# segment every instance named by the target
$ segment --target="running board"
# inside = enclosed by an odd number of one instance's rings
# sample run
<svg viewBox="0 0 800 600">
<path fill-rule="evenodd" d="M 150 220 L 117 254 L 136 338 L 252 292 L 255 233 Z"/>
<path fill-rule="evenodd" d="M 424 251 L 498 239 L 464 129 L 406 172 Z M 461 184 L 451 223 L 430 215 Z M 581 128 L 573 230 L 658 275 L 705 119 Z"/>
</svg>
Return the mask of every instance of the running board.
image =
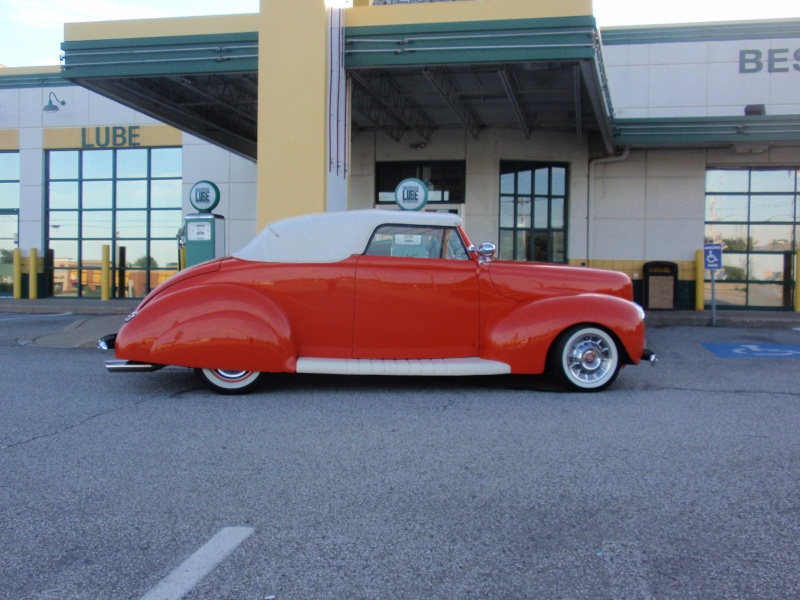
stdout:
<svg viewBox="0 0 800 600">
<path fill-rule="evenodd" d="M 426 376 L 464 376 L 509 374 L 511 370 L 510 365 L 501 362 L 486 360 L 476 357 L 445 359 L 349 359 L 315 358 L 297 358 L 296 373 L 344 375 Z"/>
</svg>

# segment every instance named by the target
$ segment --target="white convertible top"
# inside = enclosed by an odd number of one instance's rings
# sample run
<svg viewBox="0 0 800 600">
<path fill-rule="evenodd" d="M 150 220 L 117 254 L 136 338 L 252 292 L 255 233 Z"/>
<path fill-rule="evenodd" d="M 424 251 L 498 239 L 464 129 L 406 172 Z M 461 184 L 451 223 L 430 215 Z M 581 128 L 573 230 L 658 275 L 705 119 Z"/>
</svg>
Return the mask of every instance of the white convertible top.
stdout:
<svg viewBox="0 0 800 600">
<path fill-rule="evenodd" d="M 355 210 L 314 214 L 289 218 L 269 224 L 247 245 L 232 255 L 236 258 L 249 261 L 291 263 L 327 263 L 341 261 L 355 254 L 363 253 L 375 229 L 383 224 L 402 224 L 426 226 L 453 227 L 461 225 L 461 218 L 455 214 L 391 210 Z"/>
</svg>

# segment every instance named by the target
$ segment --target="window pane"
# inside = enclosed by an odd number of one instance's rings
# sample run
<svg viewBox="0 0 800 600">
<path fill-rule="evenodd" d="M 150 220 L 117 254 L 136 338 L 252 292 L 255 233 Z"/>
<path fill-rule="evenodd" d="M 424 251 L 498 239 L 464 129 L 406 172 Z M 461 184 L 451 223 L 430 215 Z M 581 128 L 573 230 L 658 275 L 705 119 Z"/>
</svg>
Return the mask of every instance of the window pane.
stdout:
<svg viewBox="0 0 800 600">
<path fill-rule="evenodd" d="M 706 213 L 705 217 L 706 221 L 716 222 L 725 221 L 735 221 L 744 222 L 748 220 L 748 196 L 744 195 L 730 195 L 732 196 L 709 195 L 706 199 Z"/>
<path fill-rule="evenodd" d="M 786 289 L 785 285 L 773 284 L 762 284 L 756 283 L 750 285 L 748 291 L 748 306 L 768 307 L 777 308 L 786 307 L 787 303 L 784 296 Z"/>
<path fill-rule="evenodd" d="M 749 172 L 745 170 L 708 170 L 706 177 L 706 192 L 732 192 L 747 193 L 749 190 Z"/>
<path fill-rule="evenodd" d="M 121 239 L 138 238 L 143 239 L 147 237 L 147 211 L 117 211 L 116 230 L 117 237 Z"/>
<path fill-rule="evenodd" d="M 530 253 L 531 235 L 529 230 L 516 231 L 516 249 L 514 258 L 517 260 L 525 261 L 529 260 Z"/>
<path fill-rule="evenodd" d="M 532 260 L 537 261 L 544 262 L 548 261 L 548 236 L 547 232 L 536 232 L 534 235 L 534 252 Z"/>
<path fill-rule="evenodd" d="M 102 238 L 110 240 L 113 232 L 112 227 L 112 211 L 84 211 L 82 214 L 82 237 L 87 238 Z"/>
<path fill-rule="evenodd" d="M 793 225 L 751 225 L 750 229 L 751 249 L 758 251 L 779 251 L 788 252 L 793 250 L 792 238 L 793 230 Z"/>
<path fill-rule="evenodd" d="M 552 256 L 551 258 L 552 262 L 561 263 L 566 262 L 566 255 L 565 236 L 564 232 L 553 232 L 551 237 L 552 243 Z"/>
<path fill-rule="evenodd" d="M 182 176 L 182 148 L 157 148 L 151 150 L 151 177 L 174 177 L 178 178 Z"/>
<path fill-rule="evenodd" d="M 123 181 L 117 183 L 117 208 L 147 208 L 147 181 Z"/>
<path fill-rule="evenodd" d="M 148 152 L 145 148 L 135 150 L 117 150 L 117 178 L 143 178 L 147 177 L 148 159 Z"/>
<path fill-rule="evenodd" d="M 109 150 L 104 150 L 100 151 L 83 151 L 83 179 L 109 179 L 113 177 L 113 151 Z"/>
<path fill-rule="evenodd" d="M 78 182 L 51 182 L 49 186 L 49 209 L 78 209 Z"/>
<path fill-rule="evenodd" d="M 564 204 L 564 198 L 553 198 L 551 204 L 551 222 L 550 226 L 555 229 L 563 229 L 565 225 Z"/>
<path fill-rule="evenodd" d="M 49 177 L 52 179 L 78 179 L 79 175 L 78 163 L 79 155 L 79 151 L 49 151 Z"/>
<path fill-rule="evenodd" d="M 182 215 L 180 210 L 158 210 L 151 212 L 150 216 L 151 222 L 151 231 L 150 236 L 153 238 L 175 238 L 178 230 L 182 225 Z"/>
<path fill-rule="evenodd" d="M 551 169 L 552 189 L 552 194 L 556 196 L 566 196 L 566 169 L 562 167 L 554 167 Z"/>
<path fill-rule="evenodd" d="M 150 245 L 151 268 L 176 268 L 178 259 L 178 245 L 176 240 L 170 241 L 153 241 Z"/>
<path fill-rule="evenodd" d="M 785 263 L 783 255 L 765 254 L 751 254 L 749 258 L 749 280 L 776 282 L 774 281 L 783 281 L 784 277 L 784 269 Z"/>
<path fill-rule="evenodd" d="M 747 278 L 747 254 L 733 254 L 724 252 L 722 256 L 723 262 L 723 269 L 718 279 L 729 281 L 745 281 Z"/>
<path fill-rule="evenodd" d="M 531 201 L 530 197 L 519 197 L 517 207 L 517 221 L 516 226 L 520 228 L 531 228 Z"/>
<path fill-rule="evenodd" d="M 754 170 L 751 174 L 751 192 L 795 192 L 795 170 Z"/>
<path fill-rule="evenodd" d="M 112 181 L 95 181 L 93 182 L 83 182 L 83 189 L 82 207 L 85 209 L 104 208 L 112 208 Z"/>
<path fill-rule="evenodd" d="M 180 208 L 181 204 L 182 184 L 181 180 L 164 180 L 160 181 L 151 181 L 151 208 Z"/>
<path fill-rule="evenodd" d="M 548 221 L 549 217 L 548 212 L 548 198 L 537 197 L 535 200 L 534 211 L 534 229 L 546 229 L 548 226 Z"/>
<path fill-rule="evenodd" d="M 502 194 L 515 194 L 515 175 L 512 171 L 512 173 L 505 173 L 501 174 L 501 181 L 500 190 Z"/>
<path fill-rule="evenodd" d="M 49 215 L 49 229 L 51 238 L 78 238 L 78 211 L 52 211 Z"/>
<path fill-rule="evenodd" d="M 50 242 L 50 247 L 54 252 L 55 266 L 62 267 L 70 267 L 77 266 L 78 256 L 78 241 L 61 241 L 55 240 Z"/>
<path fill-rule="evenodd" d="M 514 232 L 506 230 L 504 231 L 500 231 L 499 238 L 499 248 L 498 255 L 501 260 L 513 260 L 514 256 L 514 251 L 513 247 L 514 243 Z"/>
<path fill-rule="evenodd" d="M 779 196 L 753 196 L 751 199 L 751 206 L 750 221 L 756 221 L 785 222 L 792 222 L 794 214 L 794 195 L 789 195 Z"/>
<path fill-rule="evenodd" d="M 10 209 L 12 210 L 19 209 L 20 203 L 20 187 L 19 183 L 0 183 L 0 209 Z"/>
<path fill-rule="evenodd" d="M 110 245 L 110 241 L 96 240 L 91 241 L 85 241 L 81 242 L 82 251 L 81 264 L 81 268 L 93 268 L 97 269 L 101 268 L 102 262 L 102 249 L 103 245 Z"/>
<path fill-rule="evenodd" d="M 747 287 L 745 283 L 726 283 L 716 282 L 716 300 L 719 306 L 737 306 L 741 307 L 746 306 L 747 295 L 746 297 Z M 704 292 L 705 304 L 711 304 L 711 282 L 706 282 L 704 286 Z"/>
<path fill-rule="evenodd" d="M 706 224 L 705 229 L 705 237 L 707 242 L 712 243 L 719 243 L 723 244 L 723 251 L 748 251 L 748 228 L 746 224 L 734 225 Z"/>
<path fill-rule="evenodd" d="M 542 168 L 536 169 L 535 176 L 535 194 L 540 195 L 546 195 L 550 193 L 549 176 L 550 172 L 550 168 Z"/>
<path fill-rule="evenodd" d="M 118 258 L 117 263 L 119 263 L 120 252 L 123 247 L 125 250 L 125 265 L 128 267 L 133 267 L 146 264 L 147 260 L 147 242 L 143 240 L 139 241 L 134 241 L 126 240 L 118 246 Z"/>
<path fill-rule="evenodd" d="M 20 176 L 19 157 L 19 152 L 0 152 L 0 180 L 9 181 L 19 180 Z"/>
<path fill-rule="evenodd" d="M 531 184 L 532 186 L 532 174 L 530 170 L 526 170 L 524 171 L 520 171 L 517 175 L 517 194 L 524 195 L 531 195 L 532 191 Z"/>
<path fill-rule="evenodd" d="M 514 196 L 502 196 L 500 200 L 500 227 L 514 227 Z"/>
</svg>

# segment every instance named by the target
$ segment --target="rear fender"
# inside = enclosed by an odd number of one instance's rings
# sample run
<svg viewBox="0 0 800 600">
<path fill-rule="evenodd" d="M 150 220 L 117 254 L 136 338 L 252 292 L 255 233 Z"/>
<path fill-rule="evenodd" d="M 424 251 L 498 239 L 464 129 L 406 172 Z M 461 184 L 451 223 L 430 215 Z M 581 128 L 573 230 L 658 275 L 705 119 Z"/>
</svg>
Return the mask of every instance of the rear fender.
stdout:
<svg viewBox="0 0 800 600">
<path fill-rule="evenodd" d="M 584 294 L 576 296 L 555 298 L 521 304 L 500 315 L 484 329 L 481 340 L 481 358 L 508 363 L 514 373 L 543 373 L 546 367 L 548 350 L 562 332 L 577 324 L 591 324 L 605 328 L 618 339 L 624 352 L 623 361 L 635 364 L 639 363 L 644 345 L 644 325 L 635 306 L 631 302 L 617 297 L 598 294 Z"/>
<path fill-rule="evenodd" d="M 116 339 L 115 352 L 117 358 L 157 364 L 205 368 L 275 372 L 293 372 L 296 364 L 296 348 L 289 323 L 284 313 L 274 301 L 246 287 L 232 284 L 214 284 L 210 285 L 197 285 L 185 289 L 165 292 L 141 307 L 136 316 L 123 325 Z"/>
</svg>

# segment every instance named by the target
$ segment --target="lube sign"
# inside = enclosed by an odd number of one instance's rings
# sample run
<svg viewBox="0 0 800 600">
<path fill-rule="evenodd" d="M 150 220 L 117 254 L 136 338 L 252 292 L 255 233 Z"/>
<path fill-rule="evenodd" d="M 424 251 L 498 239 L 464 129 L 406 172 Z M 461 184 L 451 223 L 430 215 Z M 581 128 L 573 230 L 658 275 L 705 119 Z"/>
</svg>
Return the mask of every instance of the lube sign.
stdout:
<svg viewBox="0 0 800 600">
<path fill-rule="evenodd" d="M 81 136 L 82 148 L 135 147 L 140 147 L 140 126 L 108 126 L 104 127 L 85 127 L 81 129 Z"/>
<path fill-rule="evenodd" d="M 428 203 L 428 188 L 425 183 L 418 179 L 414 178 L 409 178 L 400 182 L 396 188 L 395 193 L 395 203 L 403 210 L 420 210 Z"/>
<path fill-rule="evenodd" d="M 793 50 L 786 48 L 775 48 L 764 51 L 757 49 L 748 49 L 740 50 L 739 55 L 739 73 L 758 73 L 765 70 L 769 73 L 777 73 L 800 72 L 800 48 Z"/>
</svg>

